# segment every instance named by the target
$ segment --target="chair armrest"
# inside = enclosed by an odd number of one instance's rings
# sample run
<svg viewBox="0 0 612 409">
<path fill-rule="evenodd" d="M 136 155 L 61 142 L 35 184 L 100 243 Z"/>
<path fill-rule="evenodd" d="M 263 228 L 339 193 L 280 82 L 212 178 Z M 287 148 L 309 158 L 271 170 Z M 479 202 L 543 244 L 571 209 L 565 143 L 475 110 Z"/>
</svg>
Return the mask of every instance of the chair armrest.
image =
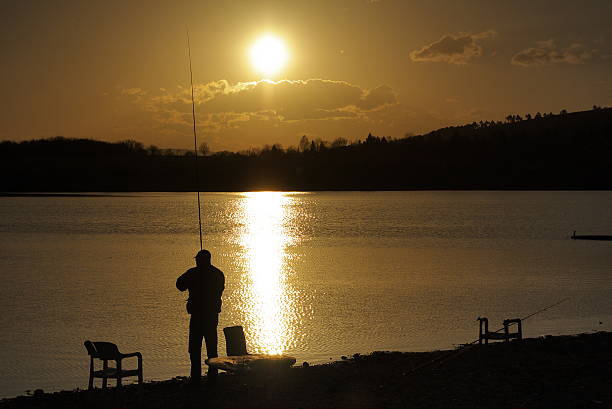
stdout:
<svg viewBox="0 0 612 409">
<path fill-rule="evenodd" d="M 139 352 L 135 352 L 133 353 L 121 354 L 120 358 L 123 359 L 123 358 L 134 357 L 139 357 L 137 358 L 142 359 L 142 354 Z"/>
<path fill-rule="evenodd" d="M 140 371 L 140 375 L 142 372 L 142 365 L 143 361 L 142 354 L 139 352 L 133 352 L 135 353 L 120 354 L 116 360 L 117 368 L 117 369 L 120 373 L 122 370 L 122 366 L 121 361 L 125 358 L 133 357 L 137 357 L 138 363 L 138 371 Z"/>
</svg>

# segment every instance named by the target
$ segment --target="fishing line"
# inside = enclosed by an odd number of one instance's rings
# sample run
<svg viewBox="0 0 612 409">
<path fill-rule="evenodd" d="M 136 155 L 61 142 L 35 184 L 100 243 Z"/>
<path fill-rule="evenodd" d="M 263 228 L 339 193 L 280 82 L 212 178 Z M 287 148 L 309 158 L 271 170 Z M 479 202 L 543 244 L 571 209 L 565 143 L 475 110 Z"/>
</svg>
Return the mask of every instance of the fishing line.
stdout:
<svg viewBox="0 0 612 409">
<path fill-rule="evenodd" d="M 523 318 L 521 318 L 521 321 L 527 320 L 527 319 L 532 317 L 538 314 L 556 306 L 570 299 L 571 298 L 567 297 L 551 305 L 541 309 L 533 313 L 528 315 Z"/>
<path fill-rule="evenodd" d="M 555 303 L 541 309 L 522 318 L 519 319 L 522 321 L 524 321 L 534 316 L 554 307 L 570 299 L 571 298 L 567 297 Z M 504 327 L 503 327 L 499 329 L 493 332 L 496 332 L 494 333 L 500 332 L 504 330 Z M 508 326 L 517 325 L 515 324 L 517 323 L 513 322 L 508 324 L 510 325 Z M 466 344 L 466 345 L 470 345 L 471 343 L 470 344 Z M 476 342 L 478 341 L 477 339 Z"/>
<path fill-rule="evenodd" d="M 470 350 L 475 345 L 481 340 L 477 339 L 469 343 L 464 344 L 460 344 L 460 348 L 440 357 L 435 358 L 420 365 L 410 370 L 407 375 L 413 374 L 418 371 L 432 365 L 436 363 L 442 364 Z M 536 315 L 554 307 L 570 299 L 571 298 L 567 297 L 555 303 L 541 309 L 522 318 L 521 317 L 521 321 L 524 321 Z M 493 332 L 497 333 L 504 330 L 503 327 Z M 509 325 L 513 325 L 516 323 L 512 323 Z"/>
<path fill-rule="evenodd" d="M 199 178 L 197 145 L 196 117 L 195 110 L 194 88 L 193 81 L 192 63 L 190 47 L 190 40 L 188 27 L 186 28 L 187 36 L 188 53 L 189 61 L 189 68 L 191 89 L 192 111 L 193 126 L 194 146 L 194 162 L 195 168 L 196 186 L 197 194 L 198 212 L 199 232 L 200 250 L 204 249 L 203 248 L 202 239 L 202 226 L 201 211 L 200 188 Z"/>
</svg>

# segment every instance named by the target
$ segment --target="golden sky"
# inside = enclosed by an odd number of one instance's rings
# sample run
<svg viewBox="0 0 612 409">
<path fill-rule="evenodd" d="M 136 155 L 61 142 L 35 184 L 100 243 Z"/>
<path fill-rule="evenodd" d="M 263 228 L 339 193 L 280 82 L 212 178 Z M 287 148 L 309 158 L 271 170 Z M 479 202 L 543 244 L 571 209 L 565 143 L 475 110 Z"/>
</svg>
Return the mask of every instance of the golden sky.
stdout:
<svg viewBox="0 0 612 409">
<path fill-rule="evenodd" d="M 612 0 L 556 1 L 405 0 L 215 1 L 144 1 L 23 0 L 0 2 L 0 51 L 2 58 L 0 140 L 21 140 L 57 136 L 93 138 L 110 141 L 132 139 L 164 148 L 189 148 L 193 145 L 186 26 L 190 32 L 199 139 L 208 143 L 213 151 L 244 149 L 268 144 L 297 145 L 300 135 L 327 140 L 343 137 L 352 140 L 371 134 L 399 137 L 451 125 L 489 119 L 499 120 L 510 114 L 585 110 L 595 105 L 612 106 Z M 286 47 L 286 64 L 277 73 L 267 74 L 253 62 L 252 46 L 266 34 Z"/>
</svg>

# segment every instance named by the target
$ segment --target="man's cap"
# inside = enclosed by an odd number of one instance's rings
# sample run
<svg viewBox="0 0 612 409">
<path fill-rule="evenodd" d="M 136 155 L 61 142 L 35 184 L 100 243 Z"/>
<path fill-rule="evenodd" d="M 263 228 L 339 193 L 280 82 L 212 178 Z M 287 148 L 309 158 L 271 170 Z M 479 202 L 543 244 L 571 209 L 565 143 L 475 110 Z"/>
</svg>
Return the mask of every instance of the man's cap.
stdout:
<svg viewBox="0 0 612 409">
<path fill-rule="evenodd" d="M 196 255 L 194 258 L 211 258 L 211 253 L 207 250 L 200 250 Z"/>
</svg>

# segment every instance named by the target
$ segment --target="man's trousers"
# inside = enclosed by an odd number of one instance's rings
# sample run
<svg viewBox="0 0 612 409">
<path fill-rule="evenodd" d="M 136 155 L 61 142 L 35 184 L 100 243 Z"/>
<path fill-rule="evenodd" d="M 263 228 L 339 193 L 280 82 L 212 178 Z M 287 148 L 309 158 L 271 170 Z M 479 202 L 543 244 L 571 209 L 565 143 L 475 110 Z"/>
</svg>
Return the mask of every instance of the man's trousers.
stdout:
<svg viewBox="0 0 612 409">
<path fill-rule="evenodd" d="M 189 351 L 191 363 L 191 381 L 198 381 L 201 377 L 201 359 L 202 339 L 204 338 L 208 358 L 213 358 L 218 356 L 217 350 L 218 340 L 217 332 L 218 318 L 218 313 L 213 314 L 192 314 L 189 327 Z M 217 369 L 208 369 L 209 378 L 217 375 Z"/>
</svg>

